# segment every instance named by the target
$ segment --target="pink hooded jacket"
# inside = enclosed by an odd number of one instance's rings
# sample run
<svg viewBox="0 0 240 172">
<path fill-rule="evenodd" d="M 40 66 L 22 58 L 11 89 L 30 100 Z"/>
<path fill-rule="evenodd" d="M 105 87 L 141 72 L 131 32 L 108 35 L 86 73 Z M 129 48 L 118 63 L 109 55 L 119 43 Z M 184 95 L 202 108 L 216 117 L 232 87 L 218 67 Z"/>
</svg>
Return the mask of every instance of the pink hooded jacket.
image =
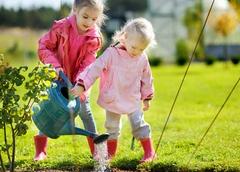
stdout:
<svg viewBox="0 0 240 172">
<path fill-rule="evenodd" d="M 87 67 L 85 71 L 79 75 L 79 78 L 84 85 L 86 90 L 90 88 L 99 76 L 100 78 L 100 90 L 98 98 L 98 104 L 105 109 L 112 112 L 119 114 L 128 114 L 133 112 L 141 108 L 142 100 L 151 99 L 153 96 L 154 91 L 153 86 L 153 80 L 151 71 L 149 63 L 146 54 L 141 54 L 138 58 L 133 58 L 124 50 L 114 47 L 109 47 L 97 60 L 88 67 Z"/>
<path fill-rule="evenodd" d="M 38 50 L 38 55 L 41 62 L 45 64 L 53 64 L 53 67 L 56 68 L 60 67 L 63 68 L 64 72 L 70 81 L 74 84 L 79 81 L 75 80 L 79 74 L 85 70 L 85 68 L 95 61 L 97 52 L 101 46 L 102 42 L 98 27 L 96 26 L 83 35 L 78 35 L 76 20 L 75 14 L 71 16 L 58 21 L 55 21 L 52 27 L 47 34 L 42 37 L 38 42 L 39 45 Z M 79 40 L 76 42 L 69 42 L 71 41 L 70 37 L 75 34 L 77 38 L 71 40 Z M 69 56 L 70 50 L 75 51 L 71 54 L 77 54 L 75 57 Z M 85 93 L 85 96 L 88 96 L 89 93 Z"/>
</svg>

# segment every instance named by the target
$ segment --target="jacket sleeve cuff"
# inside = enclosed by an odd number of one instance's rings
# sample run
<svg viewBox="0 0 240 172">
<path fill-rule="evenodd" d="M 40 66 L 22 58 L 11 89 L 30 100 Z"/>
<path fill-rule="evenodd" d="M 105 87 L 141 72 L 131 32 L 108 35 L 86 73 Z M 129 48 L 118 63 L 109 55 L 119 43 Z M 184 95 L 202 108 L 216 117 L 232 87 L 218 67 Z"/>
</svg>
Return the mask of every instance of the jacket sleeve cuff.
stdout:
<svg viewBox="0 0 240 172">
<path fill-rule="evenodd" d="M 153 94 L 148 95 L 146 98 L 142 99 L 144 100 L 152 100 L 153 98 Z"/>
<path fill-rule="evenodd" d="M 144 102 L 146 100 L 148 101 L 153 99 L 151 98 L 147 98 L 145 99 L 144 98 Z"/>
<path fill-rule="evenodd" d="M 84 84 L 81 82 L 77 82 L 77 85 L 84 88 L 84 90 L 86 90 Z"/>
</svg>

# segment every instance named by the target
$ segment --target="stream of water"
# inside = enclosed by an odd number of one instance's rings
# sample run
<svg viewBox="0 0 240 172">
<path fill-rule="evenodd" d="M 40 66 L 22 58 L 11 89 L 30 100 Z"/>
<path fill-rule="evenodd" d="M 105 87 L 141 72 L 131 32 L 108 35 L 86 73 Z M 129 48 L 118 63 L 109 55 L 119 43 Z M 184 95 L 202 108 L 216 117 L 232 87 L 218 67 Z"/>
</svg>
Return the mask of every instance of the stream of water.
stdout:
<svg viewBox="0 0 240 172">
<path fill-rule="evenodd" d="M 107 142 L 107 141 L 97 144 L 95 144 L 95 153 L 96 151 L 94 158 L 95 162 L 94 163 L 94 172 L 111 172 L 110 163 L 108 159 Z"/>
</svg>

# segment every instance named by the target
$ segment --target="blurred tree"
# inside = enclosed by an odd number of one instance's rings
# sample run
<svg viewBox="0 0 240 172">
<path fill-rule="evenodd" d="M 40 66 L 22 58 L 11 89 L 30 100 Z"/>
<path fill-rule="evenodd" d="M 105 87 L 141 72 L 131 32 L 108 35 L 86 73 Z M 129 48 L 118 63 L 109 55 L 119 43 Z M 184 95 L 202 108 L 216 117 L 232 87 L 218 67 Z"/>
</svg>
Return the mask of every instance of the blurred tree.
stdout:
<svg viewBox="0 0 240 172">
<path fill-rule="evenodd" d="M 232 31 L 236 29 L 237 23 L 236 17 L 231 13 L 227 12 L 224 13 L 220 15 L 216 18 L 215 23 L 213 23 L 213 27 L 216 32 L 221 35 L 225 36 L 229 35 Z"/>
<path fill-rule="evenodd" d="M 226 62 L 229 60 L 228 54 L 228 50 L 227 46 L 228 42 L 227 40 L 227 36 L 236 29 L 237 25 L 237 21 L 236 17 L 233 13 L 229 12 L 225 12 L 221 14 L 216 18 L 216 19 L 214 23 L 212 23 L 212 26 L 215 31 L 220 35 L 222 35 L 225 40 L 224 49 L 224 54 Z"/>
<path fill-rule="evenodd" d="M 24 27 L 32 20 L 28 20 L 28 16 L 30 19 L 31 15 L 27 15 L 27 13 L 23 10 L 25 9 L 20 8 L 19 10 L 15 12 L 16 16 L 16 17 L 14 20 L 12 17 L 11 21 L 13 21 L 12 25 L 15 26 Z M 11 13 L 14 14 L 14 12 Z M 22 20 L 19 20 L 20 19 Z"/>
<path fill-rule="evenodd" d="M 9 9 L 5 9 L 2 5 L 0 8 L 0 26 L 15 27 L 27 27 L 37 29 L 49 29 L 53 23 L 54 20 L 57 20 L 62 18 L 60 10 L 53 10 L 55 9 L 45 7 L 35 8 L 28 10 L 20 8 L 17 10 Z"/>
<path fill-rule="evenodd" d="M 17 15 L 13 9 L 8 10 L 3 7 L 1 7 L 0 10 L 0 26 L 2 22 L 3 24 L 7 25 L 11 25 L 16 24 L 17 19 L 18 21 L 18 17 Z"/>
<path fill-rule="evenodd" d="M 107 0 L 107 3 L 106 3 L 109 9 L 111 9 L 110 12 L 114 13 L 123 14 L 128 11 L 137 12 L 144 12 L 147 8 L 147 0 L 140 0 L 142 1 L 136 0 Z"/>
<path fill-rule="evenodd" d="M 190 7 L 185 10 L 184 18 L 183 19 L 183 23 L 186 27 L 188 32 L 188 42 L 191 50 L 192 49 L 191 45 L 196 43 L 200 33 L 203 26 L 202 19 L 203 15 L 203 11 L 201 1 L 197 1 L 193 7 Z M 204 38 L 201 38 L 200 42 L 197 48 L 195 56 L 202 61 L 204 57 Z"/>
<path fill-rule="evenodd" d="M 35 29 L 42 28 L 50 28 L 53 23 L 54 20 L 61 18 L 60 11 L 57 12 L 52 9 L 53 8 L 46 7 L 42 7 L 38 9 L 39 10 L 34 9 L 28 12 L 31 14 L 28 17 L 27 21 L 29 21 L 28 26 Z"/>
<path fill-rule="evenodd" d="M 230 4 L 236 12 L 238 16 L 238 20 L 240 23 L 240 0 L 228 0 Z"/>
<path fill-rule="evenodd" d="M 61 17 L 63 18 L 69 16 L 69 15 L 71 12 L 71 6 L 68 4 L 64 3 L 62 4 L 61 5 L 61 10 L 60 8 Z"/>
<path fill-rule="evenodd" d="M 196 4 L 192 7 L 187 8 L 185 11 L 184 17 L 183 20 L 184 25 L 186 26 L 188 31 L 188 35 L 189 39 L 195 39 L 197 38 L 202 27 L 202 6 L 200 2 L 196 2 Z"/>
<path fill-rule="evenodd" d="M 103 27 L 103 31 L 106 36 L 107 43 L 104 45 L 106 45 L 110 44 L 112 35 L 115 31 L 115 30 L 119 29 L 128 18 L 134 13 L 142 13 L 146 11 L 147 9 L 147 4 L 148 0 L 106 0 L 106 5 L 108 9 L 105 12 L 109 19 L 106 23 L 107 24 Z M 105 48 L 106 47 L 102 48 L 105 49 Z"/>
<path fill-rule="evenodd" d="M 67 17 L 70 13 L 71 11 L 71 7 L 67 3 L 63 3 L 60 10 L 55 10 L 52 8 L 48 7 L 44 7 L 28 9 L 21 9 L 21 8 L 17 10 L 11 9 L 6 9 L 2 6 L 0 6 L 0 26 L 15 27 L 27 27 L 37 29 L 49 29 L 53 23 L 54 20 L 58 20 L 62 18 Z M 121 21 L 125 21 L 126 13 L 127 12 L 144 12 L 147 8 L 147 0 L 140 0 L 142 1 L 134 0 L 107 0 L 107 2 L 106 3 L 110 10 L 107 10 L 106 13 L 109 17 L 110 19 L 115 18 L 113 19 L 118 19 Z"/>
</svg>

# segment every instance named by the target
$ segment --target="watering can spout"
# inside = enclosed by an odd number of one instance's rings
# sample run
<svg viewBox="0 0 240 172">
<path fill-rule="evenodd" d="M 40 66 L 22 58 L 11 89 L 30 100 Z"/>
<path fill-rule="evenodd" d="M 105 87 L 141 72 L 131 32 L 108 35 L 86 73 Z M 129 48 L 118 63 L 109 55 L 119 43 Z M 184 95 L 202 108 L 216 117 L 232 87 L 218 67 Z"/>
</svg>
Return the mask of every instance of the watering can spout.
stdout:
<svg viewBox="0 0 240 172">
<path fill-rule="evenodd" d="M 94 139 L 94 143 L 97 144 L 103 142 L 108 139 L 109 135 L 108 133 L 102 134 L 96 134 L 80 128 L 75 127 L 70 121 L 70 118 L 69 121 L 65 123 L 65 125 L 59 130 L 57 134 L 58 136 L 65 135 L 82 135 L 90 137 Z"/>
</svg>

